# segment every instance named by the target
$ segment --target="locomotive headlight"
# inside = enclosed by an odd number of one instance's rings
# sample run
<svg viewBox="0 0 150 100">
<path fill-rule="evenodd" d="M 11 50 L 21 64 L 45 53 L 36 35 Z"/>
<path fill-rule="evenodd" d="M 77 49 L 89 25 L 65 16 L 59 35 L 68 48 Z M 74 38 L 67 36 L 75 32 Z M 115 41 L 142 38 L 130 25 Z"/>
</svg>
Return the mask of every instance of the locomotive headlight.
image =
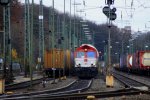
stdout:
<svg viewBox="0 0 150 100">
<path fill-rule="evenodd" d="M 78 66 L 81 67 L 81 64 L 79 62 Z"/>
<path fill-rule="evenodd" d="M 91 67 L 95 67 L 95 63 L 91 63 Z"/>
<path fill-rule="evenodd" d="M 81 67 L 81 66 L 80 62 L 78 65 L 77 63 L 77 67 Z"/>
<path fill-rule="evenodd" d="M 93 61 L 91 61 L 91 65 L 94 65 L 95 67 L 95 62 Z"/>
<path fill-rule="evenodd" d="M 91 64 L 91 67 L 95 67 L 95 64 Z"/>
<path fill-rule="evenodd" d="M 78 65 L 82 62 L 78 61 L 77 60 L 76 65 Z"/>
</svg>

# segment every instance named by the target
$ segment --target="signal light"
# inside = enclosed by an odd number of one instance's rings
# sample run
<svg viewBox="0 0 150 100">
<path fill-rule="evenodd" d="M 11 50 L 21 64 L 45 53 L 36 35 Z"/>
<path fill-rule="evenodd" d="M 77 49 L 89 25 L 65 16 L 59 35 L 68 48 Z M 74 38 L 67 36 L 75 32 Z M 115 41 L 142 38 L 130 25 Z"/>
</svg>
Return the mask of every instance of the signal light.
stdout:
<svg viewBox="0 0 150 100">
<path fill-rule="evenodd" d="M 113 4 L 114 4 L 114 0 L 105 0 L 105 3 L 109 5 L 110 3 L 110 5 Z"/>
<path fill-rule="evenodd" d="M 5 5 L 5 6 L 9 4 L 11 0 L 0 0 L 0 5 Z"/>
<path fill-rule="evenodd" d="M 112 10 L 110 7 L 106 6 L 103 8 L 103 13 L 111 20 L 115 20 L 117 17 L 116 13 L 114 12 L 116 12 L 116 8 L 112 8 Z"/>
</svg>

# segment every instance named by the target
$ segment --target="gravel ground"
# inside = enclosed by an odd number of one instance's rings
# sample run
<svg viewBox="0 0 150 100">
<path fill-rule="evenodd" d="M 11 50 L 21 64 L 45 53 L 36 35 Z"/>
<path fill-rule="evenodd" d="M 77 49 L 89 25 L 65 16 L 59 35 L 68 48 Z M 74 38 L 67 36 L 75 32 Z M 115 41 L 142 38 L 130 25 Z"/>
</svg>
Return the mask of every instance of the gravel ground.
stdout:
<svg viewBox="0 0 150 100">
<path fill-rule="evenodd" d="M 55 80 L 56 84 L 52 84 L 53 82 L 53 80 L 49 81 L 46 82 L 45 87 L 45 89 L 43 86 L 41 81 L 41 84 L 34 86 L 33 87 L 31 90 L 29 88 L 16 90 L 14 91 L 13 92 L 17 94 L 18 93 L 25 93 L 37 91 L 35 92 L 39 91 L 48 90 L 50 90 L 63 87 L 71 83 L 77 79 L 75 78 L 68 78 L 65 80 L 61 80 L 61 82 L 57 79 Z"/>
<path fill-rule="evenodd" d="M 125 86 L 121 85 L 121 83 L 116 80 L 114 80 L 114 86 L 113 88 L 109 87 L 106 87 L 106 85 L 104 77 L 105 76 L 99 75 L 98 76 L 96 79 L 94 79 L 92 84 L 91 87 L 87 92 L 100 92 L 111 91 L 121 89 L 125 88 L 123 87 Z M 150 95 L 146 94 L 140 94 L 138 95 L 125 96 L 113 97 L 107 98 L 103 98 L 99 99 L 97 98 L 94 100 L 150 100 Z M 139 76 L 138 77 L 135 75 L 131 75 L 125 74 L 132 78 L 137 80 L 139 81 L 143 80 L 141 81 L 149 83 L 148 82 L 150 81 L 146 80 L 144 80 L 146 79 Z M 123 72 L 122 74 L 124 74 Z"/>
<path fill-rule="evenodd" d="M 147 78 L 143 76 L 138 76 L 133 74 L 129 74 L 121 72 L 114 70 L 112 71 L 116 71 L 116 72 L 126 76 L 137 81 L 141 82 L 150 86 L 150 78 Z"/>
<path fill-rule="evenodd" d="M 150 95 L 144 94 L 140 94 L 138 95 L 134 95 L 128 96 L 114 97 L 107 98 L 95 99 L 98 100 L 150 100 Z"/>
<path fill-rule="evenodd" d="M 107 87 L 106 84 L 105 79 L 103 75 L 99 74 L 98 77 L 97 76 L 94 80 L 93 78 L 93 82 L 90 89 L 87 89 L 89 90 L 85 92 L 99 92 L 112 91 L 122 89 L 124 88 L 124 86 L 116 80 L 114 80 L 114 87 Z M 42 84 L 37 85 L 33 87 L 32 91 L 30 91 L 27 89 L 23 89 L 15 91 L 12 92 L 17 93 L 23 93 L 37 91 L 48 90 L 57 89 L 55 88 L 60 88 L 69 84 L 77 79 L 78 78 L 67 78 L 67 80 L 63 80 L 60 82 L 57 81 L 59 80 L 56 80 L 57 84 L 52 84 L 53 81 L 48 81 L 46 82 L 46 86 L 47 87 L 43 88 Z M 106 98 L 96 99 L 97 100 L 150 100 L 150 95 L 144 94 L 140 94 L 138 95 L 125 96 L 115 97 Z M 140 79 L 136 77 L 137 76 L 129 75 L 129 77 L 131 77 L 135 79 L 135 77 L 139 80 Z M 149 81 L 146 80 L 142 80 L 147 82 Z"/>
<path fill-rule="evenodd" d="M 124 86 L 120 84 L 117 80 L 114 80 L 114 87 L 107 87 L 106 84 L 104 77 L 105 76 L 99 75 L 98 76 L 98 77 L 94 79 L 93 78 L 93 82 L 90 89 L 89 88 L 87 92 L 98 92 L 111 91 L 121 89 L 125 88 L 124 87 Z"/>
</svg>

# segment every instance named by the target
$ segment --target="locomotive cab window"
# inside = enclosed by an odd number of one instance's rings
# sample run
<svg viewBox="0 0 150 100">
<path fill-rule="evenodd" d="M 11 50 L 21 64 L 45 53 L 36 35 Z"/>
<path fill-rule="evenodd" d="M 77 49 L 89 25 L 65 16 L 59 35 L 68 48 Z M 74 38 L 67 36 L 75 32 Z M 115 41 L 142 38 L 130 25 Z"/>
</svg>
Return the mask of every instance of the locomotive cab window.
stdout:
<svg viewBox="0 0 150 100">
<path fill-rule="evenodd" d="M 77 52 L 77 58 L 83 58 L 84 56 L 84 52 Z"/>
<path fill-rule="evenodd" d="M 90 52 L 92 51 L 88 52 L 87 53 L 87 57 L 91 58 L 95 58 L 96 57 L 95 52 Z"/>
</svg>

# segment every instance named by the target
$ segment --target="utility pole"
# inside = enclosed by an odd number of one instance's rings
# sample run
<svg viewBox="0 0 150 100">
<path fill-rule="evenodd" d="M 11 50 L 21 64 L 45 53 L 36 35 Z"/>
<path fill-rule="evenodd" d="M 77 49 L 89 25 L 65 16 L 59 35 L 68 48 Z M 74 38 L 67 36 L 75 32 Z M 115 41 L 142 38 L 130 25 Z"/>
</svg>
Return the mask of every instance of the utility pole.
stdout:
<svg viewBox="0 0 150 100">
<path fill-rule="evenodd" d="M 43 21 L 43 4 L 42 0 L 40 0 L 39 14 L 39 61 L 40 69 L 43 69 L 44 55 L 44 34 Z"/>
</svg>

